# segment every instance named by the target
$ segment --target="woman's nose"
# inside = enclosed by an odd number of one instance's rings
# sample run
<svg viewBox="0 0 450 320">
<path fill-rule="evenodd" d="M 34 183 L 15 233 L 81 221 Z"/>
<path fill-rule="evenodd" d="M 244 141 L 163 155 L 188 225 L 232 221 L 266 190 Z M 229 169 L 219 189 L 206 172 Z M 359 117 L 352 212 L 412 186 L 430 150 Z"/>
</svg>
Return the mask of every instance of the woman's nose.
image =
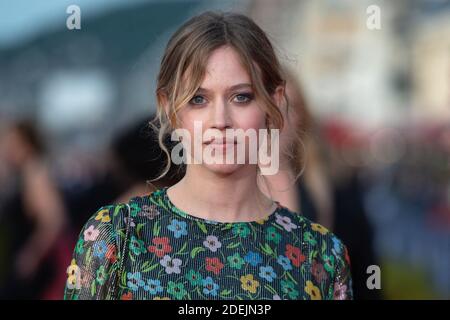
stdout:
<svg viewBox="0 0 450 320">
<path fill-rule="evenodd" d="M 222 129 L 228 128 L 232 126 L 232 123 L 229 110 L 227 105 L 225 101 L 219 101 L 215 103 L 214 102 L 214 107 L 212 109 L 212 113 L 211 117 L 212 117 L 211 125 L 213 128 Z"/>
</svg>

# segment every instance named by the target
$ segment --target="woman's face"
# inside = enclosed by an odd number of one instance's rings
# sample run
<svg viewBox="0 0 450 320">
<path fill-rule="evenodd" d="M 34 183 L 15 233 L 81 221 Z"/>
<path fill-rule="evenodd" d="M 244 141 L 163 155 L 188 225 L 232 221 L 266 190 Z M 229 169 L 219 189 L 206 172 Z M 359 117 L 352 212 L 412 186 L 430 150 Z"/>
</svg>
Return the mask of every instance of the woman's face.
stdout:
<svg viewBox="0 0 450 320">
<path fill-rule="evenodd" d="M 250 77 L 242 65 L 237 52 L 228 45 L 214 50 L 207 61 L 205 76 L 195 96 L 180 110 L 179 115 L 182 129 L 187 130 L 192 138 L 190 142 L 192 153 L 194 153 L 195 142 L 201 147 L 202 157 L 201 165 L 213 172 L 223 174 L 231 174 L 243 166 L 250 165 L 257 165 L 248 163 L 249 153 L 249 139 L 245 137 L 245 164 L 237 163 L 237 153 L 240 142 L 235 139 L 227 140 L 225 135 L 226 129 L 242 129 L 244 132 L 249 129 L 255 130 L 257 136 L 260 129 L 266 129 L 265 113 L 260 107 L 253 91 Z M 215 157 L 220 156 L 224 163 L 208 163 L 204 157 L 205 153 Z M 207 130 L 211 132 L 222 133 L 226 143 L 215 137 L 205 137 L 204 134 Z M 201 136 L 194 134 L 194 120 L 202 124 Z M 226 154 L 230 153 L 234 148 L 234 157 L 232 163 L 225 162 Z M 198 152 L 193 158 L 198 159 Z"/>
</svg>

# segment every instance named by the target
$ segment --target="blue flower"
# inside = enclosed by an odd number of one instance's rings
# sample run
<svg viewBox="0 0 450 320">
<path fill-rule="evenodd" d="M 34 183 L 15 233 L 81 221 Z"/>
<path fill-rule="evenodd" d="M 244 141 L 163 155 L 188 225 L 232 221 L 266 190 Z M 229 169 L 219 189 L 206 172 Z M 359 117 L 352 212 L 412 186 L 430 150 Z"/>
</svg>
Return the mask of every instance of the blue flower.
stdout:
<svg viewBox="0 0 450 320">
<path fill-rule="evenodd" d="M 179 238 L 183 235 L 187 235 L 186 224 L 186 222 L 182 221 L 178 221 L 177 219 L 173 219 L 170 225 L 167 226 L 167 227 L 170 231 L 174 232 L 174 236 L 175 238 Z"/>
<path fill-rule="evenodd" d="M 260 254 L 252 251 L 249 251 L 245 257 L 244 258 L 245 261 L 251 265 L 255 267 L 256 266 L 260 263 L 262 262 L 262 258 Z"/>
<path fill-rule="evenodd" d="M 202 283 L 204 287 L 203 289 L 203 293 L 206 295 L 218 296 L 217 295 L 217 290 L 219 289 L 219 285 L 215 283 L 211 277 L 206 277 L 208 278 L 203 279 Z"/>
<path fill-rule="evenodd" d="M 147 285 L 144 286 L 144 290 L 147 291 L 148 291 L 152 294 L 156 294 L 163 291 L 163 289 L 161 285 L 160 280 L 149 279 L 147 282 Z"/>
<path fill-rule="evenodd" d="M 275 277 L 277 276 L 272 267 L 270 266 L 261 266 L 259 276 L 265 279 L 270 282 L 272 282 Z"/>
<path fill-rule="evenodd" d="M 127 281 L 127 286 L 133 291 L 137 291 L 139 287 L 143 287 L 145 284 L 145 283 L 141 278 L 141 274 L 140 272 L 130 273 L 130 271 L 127 275 L 128 283 Z"/>
<path fill-rule="evenodd" d="M 334 236 L 332 238 L 334 249 L 334 250 L 338 255 L 341 254 L 342 250 L 341 245 L 341 241 L 340 243 L 339 239 Z"/>
<path fill-rule="evenodd" d="M 98 258 L 103 259 L 105 255 L 107 250 L 107 246 L 105 241 L 103 240 L 100 241 L 95 243 L 93 247 L 94 252 L 93 255 Z"/>
<path fill-rule="evenodd" d="M 292 268 L 291 261 L 286 257 L 282 255 L 279 255 L 278 259 L 277 257 L 277 262 L 282 266 L 284 270 L 292 270 Z"/>
</svg>

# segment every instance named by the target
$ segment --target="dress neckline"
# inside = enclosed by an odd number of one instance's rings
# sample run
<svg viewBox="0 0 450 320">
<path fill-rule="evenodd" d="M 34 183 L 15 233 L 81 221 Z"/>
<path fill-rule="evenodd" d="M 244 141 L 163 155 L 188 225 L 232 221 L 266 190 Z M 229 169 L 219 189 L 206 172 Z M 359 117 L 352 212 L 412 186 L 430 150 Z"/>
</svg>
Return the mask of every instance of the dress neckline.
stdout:
<svg viewBox="0 0 450 320">
<path fill-rule="evenodd" d="M 168 187 L 164 187 L 158 191 L 163 201 L 168 207 L 169 210 L 174 214 L 180 217 L 195 221 L 200 222 L 207 224 L 228 226 L 239 225 L 252 225 L 261 226 L 272 221 L 276 219 L 276 216 L 282 208 L 281 204 L 277 201 L 274 202 L 276 206 L 274 210 L 268 215 L 263 219 L 248 221 L 234 221 L 226 222 L 211 220 L 199 217 L 188 213 L 182 210 L 172 203 L 167 193 Z"/>
</svg>

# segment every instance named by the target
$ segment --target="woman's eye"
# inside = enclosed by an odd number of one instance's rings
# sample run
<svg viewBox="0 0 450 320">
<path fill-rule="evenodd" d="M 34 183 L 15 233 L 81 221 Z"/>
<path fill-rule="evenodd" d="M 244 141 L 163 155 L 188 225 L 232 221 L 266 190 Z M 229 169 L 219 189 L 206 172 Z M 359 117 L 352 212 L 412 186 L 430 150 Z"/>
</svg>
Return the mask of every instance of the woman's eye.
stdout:
<svg viewBox="0 0 450 320">
<path fill-rule="evenodd" d="M 246 103 L 250 102 L 253 98 L 253 95 L 251 94 L 239 94 L 235 96 L 234 99 L 237 103 Z"/>
<path fill-rule="evenodd" d="M 199 105 L 205 103 L 205 99 L 201 96 L 197 96 L 199 95 L 195 96 L 190 100 L 190 104 L 197 105 Z"/>
</svg>

